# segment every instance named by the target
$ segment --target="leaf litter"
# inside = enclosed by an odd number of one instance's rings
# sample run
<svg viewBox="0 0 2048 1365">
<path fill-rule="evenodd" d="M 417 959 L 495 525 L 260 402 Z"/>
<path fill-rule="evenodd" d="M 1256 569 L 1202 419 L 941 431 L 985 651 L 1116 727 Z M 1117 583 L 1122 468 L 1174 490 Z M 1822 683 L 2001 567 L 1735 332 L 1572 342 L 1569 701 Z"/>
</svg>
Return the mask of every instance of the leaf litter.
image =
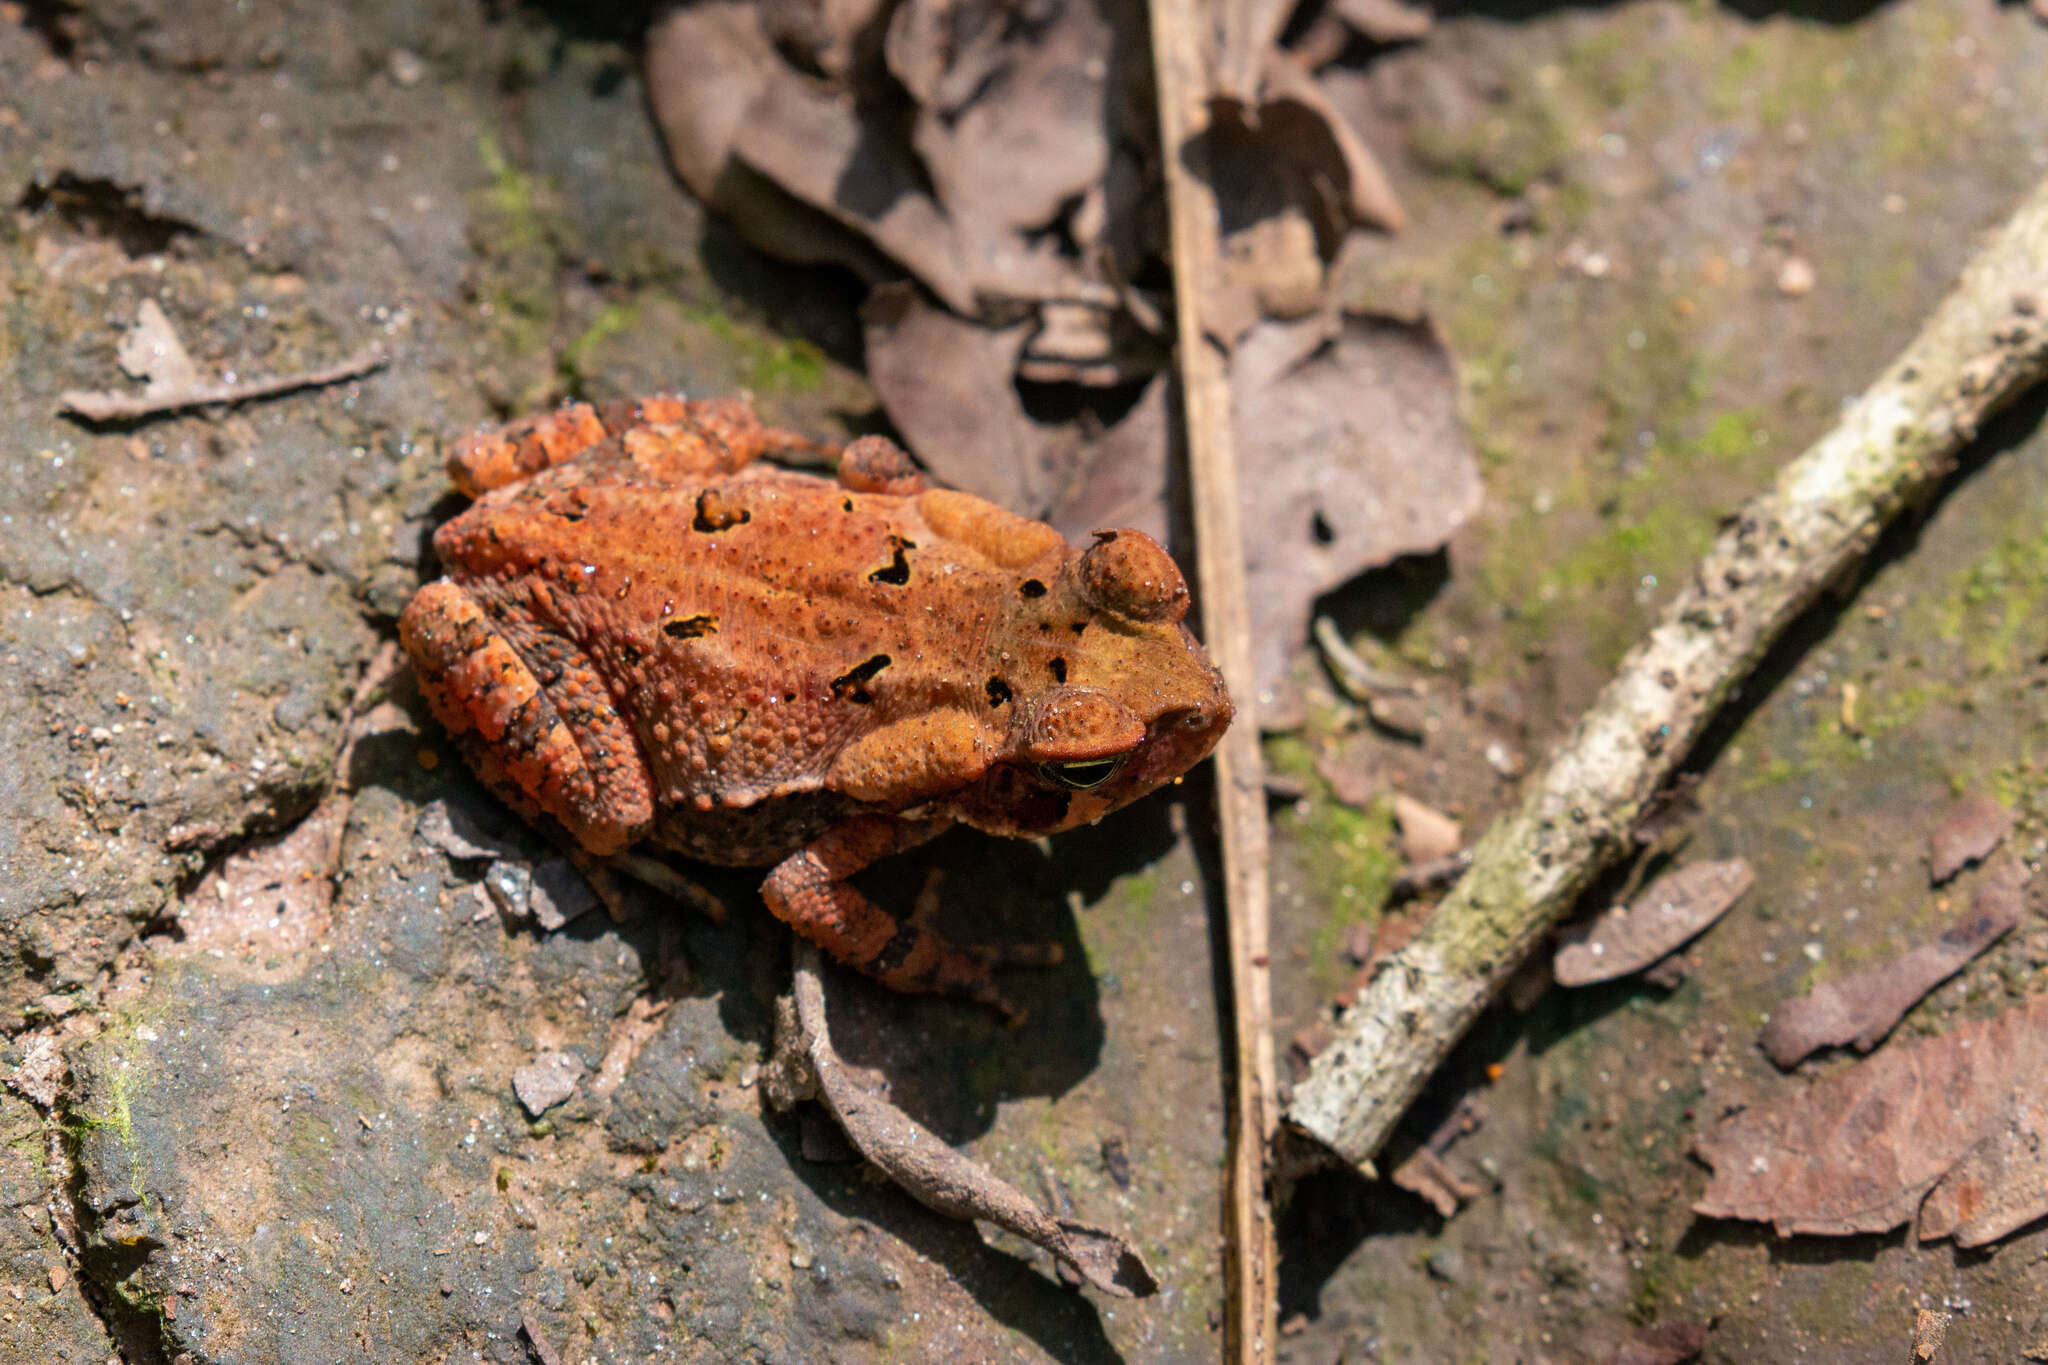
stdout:
<svg viewBox="0 0 2048 1365">
<path fill-rule="evenodd" d="M 1885 1048 L 1867 1060 L 1772 1104 L 1738 1110 L 1695 1139 L 1694 1151 L 1714 1172 L 1694 1211 L 1705 1216 L 1770 1221 L 1779 1235 L 1882 1233 L 1919 1216 L 1921 1241 L 1950 1238 L 1966 1249 L 1996 1240 L 2048 1213 L 2048 1091 L 2040 1083 L 2048 1068 L 2048 995 L 2039 995 L 1992 1018 L 1970 1021 L 1941 1036 Z"/>
<path fill-rule="evenodd" d="M 1849 1044 L 1866 1053 L 1874 1049 L 1913 1005 L 2017 925 L 2024 911 L 2025 866 L 2012 861 L 1995 870 L 1965 913 L 1956 919 L 1937 939 L 1877 965 L 1833 981 L 1821 982 L 1806 996 L 1777 1005 L 1759 1038 L 1762 1046 L 1775 1065 L 1788 1070 L 1819 1048 Z"/>
<path fill-rule="evenodd" d="M 789 261 L 842 265 L 871 286 L 862 321 L 867 364 L 879 401 L 913 453 L 939 478 L 1077 535 L 1107 526 L 1169 531 L 1167 371 L 1171 359 L 1168 246 L 1144 10 L 1131 0 L 759 0 L 710 0 L 664 13 L 647 35 L 650 98 L 677 175 L 760 249 Z M 1203 317 L 1230 357 L 1247 522 L 1278 529 L 1255 548 L 1256 660 L 1267 725 L 1283 729 L 1300 717 L 1285 659 L 1305 638 L 1313 598 L 1399 556 L 1436 551 L 1477 511 L 1481 493 L 1478 459 L 1456 416 L 1456 367 L 1428 320 L 1343 314 L 1328 293 L 1332 262 L 1362 232 L 1399 230 L 1406 218 L 1378 161 L 1325 88 L 1334 63 L 1357 60 L 1353 32 L 1380 43 L 1421 37 L 1430 13 L 1395 0 L 1272 1 L 1227 9 L 1215 56 L 1219 96 L 1205 146 L 1219 198 L 1224 266 L 1204 285 Z"/>
<path fill-rule="evenodd" d="M 1929 836 L 1930 878 L 1937 886 L 1948 880 L 1965 867 L 1988 856 L 2012 831 L 2015 819 L 2006 807 L 1988 795 L 1974 794 L 1957 801 Z"/>
</svg>

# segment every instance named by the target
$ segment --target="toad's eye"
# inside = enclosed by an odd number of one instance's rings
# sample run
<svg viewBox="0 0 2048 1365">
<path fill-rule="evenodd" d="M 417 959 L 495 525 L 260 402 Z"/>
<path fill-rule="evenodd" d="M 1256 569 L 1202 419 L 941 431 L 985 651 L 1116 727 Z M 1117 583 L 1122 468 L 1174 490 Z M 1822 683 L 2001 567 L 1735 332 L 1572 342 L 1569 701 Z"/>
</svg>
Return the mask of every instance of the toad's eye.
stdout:
<svg viewBox="0 0 2048 1365">
<path fill-rule="evenodd" d="M 1123 756 L 1119 755 L 1108 758 L 1061 762 L 1047 762 L 1039 765 L 1040 772 L 1056 784 L 1070 788 L 1084 790 L 1097 787 L 1110 778 L 1122 766 Z"/>
</svg>

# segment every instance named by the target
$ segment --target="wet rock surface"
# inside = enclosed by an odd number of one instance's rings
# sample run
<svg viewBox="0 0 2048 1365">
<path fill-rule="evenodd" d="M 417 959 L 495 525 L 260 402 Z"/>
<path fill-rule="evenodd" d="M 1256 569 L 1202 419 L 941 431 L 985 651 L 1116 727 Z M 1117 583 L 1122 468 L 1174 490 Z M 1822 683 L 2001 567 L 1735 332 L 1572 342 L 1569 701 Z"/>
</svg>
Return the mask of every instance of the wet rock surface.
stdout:
<svg viewBox="0 0 2048 1365">
<path fill-rule="evenodd" d="M 0 554 L 0 1077 L 54 1045 L 69 1072 L 0 1091 L 0 1358 L 93 1361 L 1024 1359 L 1174 1361 L 1214 1356 L 1221 1114 L 1209 934 L 1183 807 L 1159 802 L 1043 848 L 956 835 L 868 874 L 870 891 L 905 907 L 936 867 L 963 940 L 1061 940 L 1068 965 L 1014 981 L 1030 1027 L 829 977 L 835 1039 L 849 1062 L 885 1073 L 898 1104 L 1020 1185 L 1137 1239 L 1166 1290 L 1137 1306 L 1072 1294 L 1026 1249 L 938 1219 L 848 1161 L 815 1110 L 772 1117 L 756 1092 L 788 950 L 746 875 L 704 873 L 732 913 L 722 926 L 633 890 L 626 919 L 595 910 L 547 931 L 526 898 L 551 856 L 467 778 L 403 678 L 374 668 L 396 612 L 426 573 L 447 435 L 566 393 L 755 389 L 771 419 L 820 432 L 867 407 L 843 283 L 761 265 L 695 208 L 664 171 L 624 37 L 468 3 L 249 6 L 123 1 L 0 11 Z M 2036 90 L 2048 47 L 2021 12 L 1949 0 L 1818 21 L 1646 3 L 1602 12 L 1461 13 L 1356 83 L 1418 227 L 1356 265 L 1359 303 L 1432 305 L 1459 356 L 1493 501 L 1448 558 L 1401 566 L 1329 605 L 1434 680 L 1425 740 L 1343 735 L 1370 808 L 1351 811 L 1318 784 L 1313 753 L 1335 704 L 1312 683 L 1302 799 L 1279 814 L 1275 950 L 1284 1037 L 1345 979 L 1337 948 L 1393 873 L 1394 823 L 1371 785 L 1389 775 L 1476 834 L 1520 767 L 1566 725 L 1706 533 L 1912 328 L 1968 247 L 2048 159 Z M 1483 1194 L 1443 1227 L 1396 1193 L 1325 1175 L 1303 1184 L 1282 1226 L 1288 1359 L 1419 1359 L 1515 1342 L 1535 1359 L 1597 1360 L 1646 1320 L 1716 1317 L 1709 1361 L 1896 1347 L 1916 1303 L 1963 1302 L 1946 1350 L 2010 1360 L 2046 1291 L 2038 1227 L 1979 1261 L 1890 1242 L 1822 1251 L 1693 1222 L 1687 1114 L 1777 1079 L 1741 1031 L 1820 959 L 1849 969 L 1944 921 L 1927 894 L 1919 834 L 1952 791 L 1982 785 L 2014 805 L 2019 853 L 2040 856 L 2036 617 L 2044 446 L 2021 422 L 1841 617 L 1814 623 L 1707 775 L 1692 855 L 1751 858 L 1759 890 L 1699 944 L 1693 982 L 1666 998 L 1615 986 L 1486 1023 L 1447 1075 L 1485 1093 L 1487 1121 L 1448 1155 Z M 143 299 L 156 299 L 205 372 L 287 373 L 378 343 L 394 363 L 357 381 L 249 406 L 98 428 L 55 417 L 60 390 L 128 387 L 115 347 Z M 2038 915 L 1921 1008 L 1943 1016 L 2042 988 Z M 530 1113 L 514 1075 L 556 1053 L 581 1070 L 566 1098 Z M 1862 684 L 1858 729 L 1841 724 L 1846 677 Z M 1811 264 L 1811 289 L 1782 288 L 1792 259 Z"/>
<path fill-rule="evenodd" d="M 1059 873 L 1041 852 L 949 840 L 930 855 L 979 912 L 965 937 L 1066 937 L 1073 967 L 1026 980 L 1018 993 L 1063 1035 L 1048 1046 L 968 1007 L 899 1000 L 835 977 L 845 1047 L 863 1064 L 904 1073 L 898 1100 L 1023 1183 L 1050 1157 L 1089 1218 L 1122 1223 L 1179 1264 L 1183 1298 L 1167 1311 L 1111 1322 L 1018 1247 L 992 1247 L 849 1164 L 800 1154 L 816 1113 L 767 1118 L 755 1082 L 788 952 L 745 875 L 712 880 L 733 911 L 722 928 L 635 890 L 623 922 L 595 909 L 549 931 L 530 904 L 558 860 L 468 779 L 403 676 L 371 671 L 427 561 L 447 435 L 562 394 L 754 389 L 772 418 L 825 431 L 863 386 L 818 350 L 738 320 L 709 277 L 784 320 L 817 312 L 798 289 L 716 241 L 662 164 L 626 49 L 474 5 L 264 6 L 230 26 L 209 6 L 137 3 L 0 12 L 0 283 L 9 384 L 0 405 L 0 753 L 0 1021 L 10 1073 L 42 1039 L 69 1074 L 0 1101 L 0 1355 L 16 1360 L 251 1361 L 899 1359 L 930 1353 L 1082 1360 L 1203 1350 L 1213 1210 L 1195 1191 L 1217 1155 L 1213 1083 L 1130 1195 L 1094 1172 L 1101 1127 L 1126 1121 L 1147 1036 L 1105 1040 L 1097 985 L 1060 900 L 1076 886 L 1093 898 L 1179 843 L 1156 810 L 1113 844 L 1083 842 L 1086 874 Z M 156 300 L 205 375 L 291 373 L 377 343 L 392 363 L 360 380 L 237 408 L 98 427 L 56 417 L 59 390 L 134 387 L 115 350 L 143 299 Z M 1208 992 L 1198 898 L 1168 892 L 1158 911 L 1194 926 L 1163 985 L 1198 1003 Z M 1182 1011 L 1197 1074 L 1213 1078 L 1213 1027 L 1202 1003 Z M 1053 1097 L 1079 1097 L 1080 1136 L 1031 1137 Z M 924 873 L 913 863 L 874 890 L 909 897 Z M 529 1099 L 514 1079 L 537 1058 L 553 1058 Z M 491 876 L 530 894 L 509 914 Z"/>
</svg>

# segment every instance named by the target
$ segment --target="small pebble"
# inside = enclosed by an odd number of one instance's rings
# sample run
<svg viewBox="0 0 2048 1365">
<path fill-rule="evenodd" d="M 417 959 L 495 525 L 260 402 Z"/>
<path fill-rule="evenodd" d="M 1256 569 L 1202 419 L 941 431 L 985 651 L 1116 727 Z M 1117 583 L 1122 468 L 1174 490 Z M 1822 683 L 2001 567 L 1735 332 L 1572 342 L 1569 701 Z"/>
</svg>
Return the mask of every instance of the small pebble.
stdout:
<svg viewBox="0 0 2048 1365">
<path fill-rule="evenodd" d="M 1816 273 L 1813 265 L 1802 257 L 1794 256 L 1786 260 L 1779 270 L 1776 285 L 1779 292 L 1788 297 L 1801 297 L 1811 292 L 1816 285 Z"/>
</svg>

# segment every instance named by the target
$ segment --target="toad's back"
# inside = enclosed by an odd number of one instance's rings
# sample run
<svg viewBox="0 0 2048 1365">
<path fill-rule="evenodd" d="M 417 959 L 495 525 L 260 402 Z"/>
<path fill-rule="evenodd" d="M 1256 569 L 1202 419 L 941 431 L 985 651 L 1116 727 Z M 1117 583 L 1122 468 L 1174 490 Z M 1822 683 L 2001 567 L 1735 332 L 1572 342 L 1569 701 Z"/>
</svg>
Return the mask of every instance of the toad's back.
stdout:
<svg viewBox="0 0 2048 1365">
<path fill-rule="evenodd" d="M 912 494 L 852 490 L 835 481 L 759 463 L 702 483 L 661 483 L 617 452 L 602 449 L 483 497 L 436 536 L 445 564 L 537 672 L 587 664 L 644 744 L 659 803 L 702 812 L 818 789 L 848 746 L 883 727 L 925 714 L 998 711 L 1030 679 L 1058 680 L 1082 646 L 1089 620 L 1058 620 L 1047 588 L 1071 550 L 1051 529 L 946 489 Z"/>
</svg>

